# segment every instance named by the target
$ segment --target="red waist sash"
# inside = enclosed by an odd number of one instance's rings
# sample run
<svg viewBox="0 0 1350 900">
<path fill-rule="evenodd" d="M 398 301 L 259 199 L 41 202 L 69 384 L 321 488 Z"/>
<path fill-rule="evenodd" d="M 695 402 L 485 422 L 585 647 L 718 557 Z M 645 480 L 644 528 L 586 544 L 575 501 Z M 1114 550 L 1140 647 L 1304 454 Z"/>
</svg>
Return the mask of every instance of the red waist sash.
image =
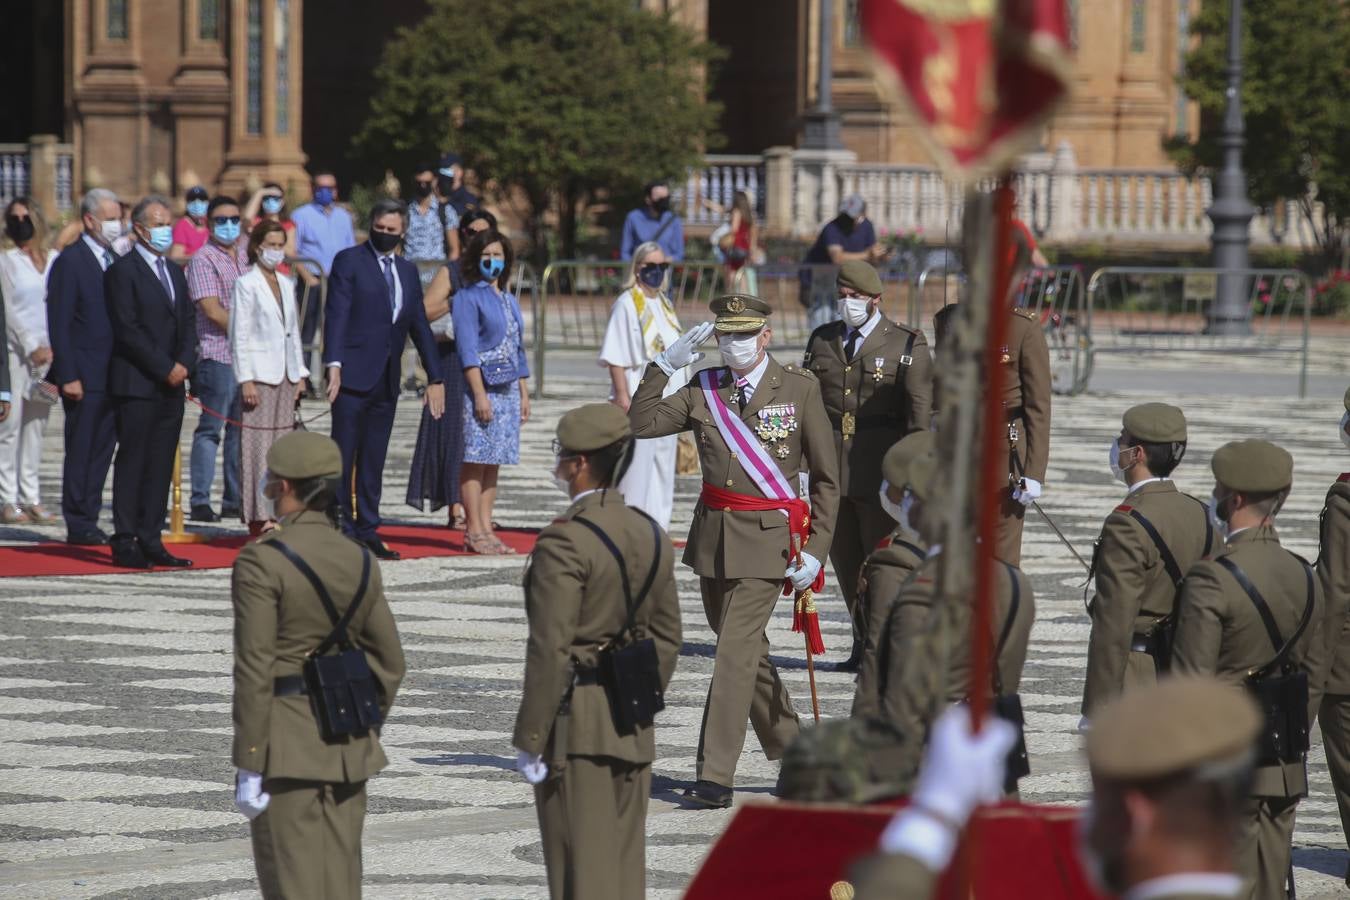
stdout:
<svg viewBox="0 0 1350 900">
<path fill-rule="evenodd" d="M 791 541 L 792 536 L 800 536 L 803 551 L 809 539 L 811 526 L 811 514 L 809 501 L 799 498 L 780 500 L 738 493 L 704 482 L 699 500 L 705 507 L 725 511 L 781 511 L 786 513 L 789 527 L 789 559 L 795 559 Z M 824 584 L 824 569 L 822 560 L 821 570 L 812 586 L 812 591 L 820 591 Z M 790 581 L 785 583 L 785 595 L 791 591 Z"/>
</svg>

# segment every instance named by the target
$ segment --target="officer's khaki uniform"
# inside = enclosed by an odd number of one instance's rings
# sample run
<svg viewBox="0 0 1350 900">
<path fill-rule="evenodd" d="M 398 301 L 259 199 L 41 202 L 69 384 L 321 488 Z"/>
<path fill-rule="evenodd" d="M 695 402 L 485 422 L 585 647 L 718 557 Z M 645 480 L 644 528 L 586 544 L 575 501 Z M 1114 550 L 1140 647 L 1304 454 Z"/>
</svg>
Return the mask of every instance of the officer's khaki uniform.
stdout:
<svg viewBox="0 0 1350 900">
<path fill-rule="evenodd" d="M 1174 612 L 1176 585 L 1164 565 L 1156 544 L 1134 513 L 1144 517 L 1158 533 L 1183 573 L 1213 550 L 1214 537 L 1204 503 L 1179 491 L 1170 479 L 1146 481 L 1130 492 L 1106 519 L 1094 553 L 1095 594 L 1088 608 L 1092 621 L 1082 713 L 1090 717 L 1097 706 L 1125 690 L 1154 683 L 1157 675 L 1153 657 L 1144 651 L 1144 639 L 1160 620 Z"/>
<path fill-rule="evenodd" d="M 617 489 L 585 494 L 539 536 L 525 580 L 529 633 L 523 692 L 512 743 L 525 752 L 541 755 L 549 766 L 549 778 L 534 788 L 551 897 L 581 900 L 642 897 L 645 889 L 645 823 L 655 751 L 653 727 L 641 727 L 626 736 L 616 732 L 605 690 L 594 678 L 599 648 L 619 634 L 627 620 L 620 570 L 609 549 L 577 517 L 588 519 L 603 530 L 622 552 L 635 600 L 659 552 L 656 579 L 634 618 L 641 637 L 651 637 L 656 644 L 663 690 L 673 674 L 681 641 L 679 605 L 673 571 L 674 552 L 664 531 L 656 544 L 648 518 L 626 506 Z"/>
<path fill-rule="evenodd" d="M 1328 491 L 1321 519 L 1319 556 L 1316 568 L 1326 601 L 1325 636 L 1328 643 L 1328 672 L 1325 692 L 1320 706 L 1319 719 L 1330 777 L 1334 788 L 1345 835 L 1350 835 L 1350 473 L 1341 475 Z"/>
<path fill-rule="evenodd" d="M 894 323 L 878 313 L 876 323 L 850 359 L 845 348 L 852 329 L 840 320 L 818 328 L 809 339 L 803 366 L 816 376 L 833 432 L 839 467 L 840 505 L 829 557 L 853 623 L 854 643 L 863 640 L 862 614 L 859 610 L 857 580 L 863 561 L 895 524 L 880 506 L 881 460 L 888 449 L 907 434 L 930 427 L 932 395 L 932 362 L 924 334 Z"/>
<path fill-rule="evenodd" d="M 322 738 L 307 695 L 274 696 L 274 678 L 301 675 L 303 658 L 326 638 L 333 627 L 315 591 L 303 574 L 279 552 L 262 545 L 279 539 L 307 561 L 320 577 L 340 614 L 352 601 L 360 581 L 364 550 L 337 530 L 323 512 L 304 511 L 282 519 L 281 527 L 242 549 L 233 568 L 234 643 L 233 762 L 236 767 L 264 774 L 263 789 L 272 796 L 267 809 L 251 822 L 252 844 L 263 898 L 342 900 L 361 897 L 361 835 L 366 805 L 365 781 L 388 763 L 375 732 L 327 743 Z M 379 564 L 372 560 L 368 587 L 347 632 L 362 650 L 382 690 L 382 713 L 387 716 L 406 667 L 395 623 L 383 590 Z"/>
<path fill-rule="evenodd" d="M 797 714 L 770 658 L 765 627 L 779 599 L 790 560 L 790 540 L 786 516 L 777 510 L 757 512 L 712 510 L 700 503 L 696 508 L 683 560 L 699 577 L 706 618 L 718 637 L 712 682 L 703 719 L 698 757 L 698 778 L 731 788 L 744 740 L 748 715 L 768 759 L 778 759 L 799 731 Z M 806 551 L 822 561 L 827 557 L 838 506 L 839 489 L 833 436 L 815 377 L 793 365 L 783 366 L 771 359 L 740 418 L 754 431 L 765 407 L 794 405 L 796 426 L 785 438 L 767 443 L 769 454 L 790 486 L 799 485 L 799 473 L 808 472 L 812 524 Z M 635 438 L 657 437 L 692 430 L 699 451 L 703 478 L 710 484 L 753 496 L 761 494 L 721 435 L 702 393 L 699 377 L 662 400 L 668 377 L 655 363 L 648 368 L 631 401 L 629 416 Z M 716 370 L 718 395 L 734 415 L 738 409 L 730 369 Z"/>
<path fill-rule="evenodd" d="M 926 549 L 917 535 L 898 528 L 867 558 L 859 585 L 860 616 L 864 624 L 865 643 L 851 714 L 855 717 L 875 716 L 880 712 L 877 700 L 883 656 L 880 650 L 886 629 L 886 624 L 903 585 L 924 561 Z"/>
<path fill-rule="evenodd" d="M 1179 614 L 1174 647 L 1174 669 L 1180 673 L 1214 674 L 1223 680 L 1241 684 L 1247 672 L 1271 662 L 1276 652 L 1254 604 L 1229 572 L 1212 560 L 1199 561 L 1187 572 L 1178 604 Z M 1307 792 L 1306 764 L 1300 763 L 1257 767 L 1248 814 L 1239 839 L 1237 857 L 1246 877 L 1254 881 L 1254 899 L 1282 897 L 1289 867 L 1296 805 Z M 1240 530 L 1214 558 L 1230 558 L 1247 576 L 1264 599 L 1284 640 L 1294 636 L 1308 600 L 1305 571 L 1299 558 L 1281 548 L 1275 529 L 1269 525 Z M 1320 584 L 1314 579 L 1314 610 L 1310 625 L 1292 648 L 1288 658 L 1309 676 L 1310 722 L 1320 703 L 1326 672 L 1326 637 L 1321 628 L 1325 607 Z"/>
</svg>

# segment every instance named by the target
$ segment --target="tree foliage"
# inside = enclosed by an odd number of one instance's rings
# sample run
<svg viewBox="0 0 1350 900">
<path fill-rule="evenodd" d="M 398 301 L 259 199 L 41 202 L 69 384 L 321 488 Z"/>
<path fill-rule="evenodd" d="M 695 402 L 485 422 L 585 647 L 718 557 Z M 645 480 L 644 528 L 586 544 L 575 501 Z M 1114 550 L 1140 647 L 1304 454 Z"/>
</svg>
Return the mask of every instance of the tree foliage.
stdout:
<svg viewBox="0 0 1350 900">
<path fill-rule="evenodd" d="M 482 180 L 494 180 L 504 195 L 521 201 L 537 260 L 544 255 L 544 217 L 551 210 L 556 215 L 565 256 L 574 251 L 577 215 L 598 193 L 628 193 L 654 177 L 681 178 L 712 140 L 719 109 L 705 98 L 705 66 L 714 59 L 715 49 L 666 17 L 639 11 L 630 0 L 502 0 L 486 6 L 475 0 L 431 0 L 429 13 L 418 26 L 400 29 L 390 40 L 375 74 L 377 85 L 370 116 L 353 141 L 358 154 L 380 168 L 406 172 L 417 159 L 435 159 L 445 148 L 454 148 Z"/>
<path fill-rule="evenodd" d="M 1334 264 L 1343 249 L 1350 212 L 1350 92 L 1345 88 L 1350 71 L 1350 5 L 1343 0 L 1245 0 L 1242 19 L 1243 103 L 1247 141 L 1243 157 L 1253 204 L 1266 207 L 1286 198 L 1299 201 L 1304 220 L 1315 232 L 1326 261 Z M 1186 57 L 1182 89 L 1201 106 L 1201 130 L 1196 141 L 1174 140 L 1168 148 L 1184 171 L 1217 170 L 1223 161 L 1220 139 L 1226 97 L 1229 0 L 1205 0 L 1190 30 L 1199 43 Z M 1324 215 L 1314 219 L 1314 200 L 1324 208 Z"/>
</svg>

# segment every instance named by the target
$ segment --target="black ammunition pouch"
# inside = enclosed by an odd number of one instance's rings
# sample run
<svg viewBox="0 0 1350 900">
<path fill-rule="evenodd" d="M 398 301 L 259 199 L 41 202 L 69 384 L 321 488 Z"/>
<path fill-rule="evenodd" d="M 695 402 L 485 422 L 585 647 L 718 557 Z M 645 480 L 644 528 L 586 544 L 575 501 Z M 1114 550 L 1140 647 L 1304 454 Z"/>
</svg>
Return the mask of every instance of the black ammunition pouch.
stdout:
<svg viewBox="0 0 1350 900">
<path fill-rule="evenodd" d="M 1179 595 L 1184 575 L 1170 549 L 1153 524 L 1136 509 L 1131 508 L 1129 514 L 1143 529 L 1157 549 L 1164 569 L 1176 588 L 1172 611 L 1155 622 L 1148 632 L 1136 635 L 1131 649 L 1140 649 L 1152 657 L 1156 672 L 1160 677 L 1171 669 L 1176 624 L 1175 597 Z M 1202 558 L 1209 556 L 1212 544 L 1213 532 L 1206 513 L 1205 523 L 1206 537 Z"/>
</svg>

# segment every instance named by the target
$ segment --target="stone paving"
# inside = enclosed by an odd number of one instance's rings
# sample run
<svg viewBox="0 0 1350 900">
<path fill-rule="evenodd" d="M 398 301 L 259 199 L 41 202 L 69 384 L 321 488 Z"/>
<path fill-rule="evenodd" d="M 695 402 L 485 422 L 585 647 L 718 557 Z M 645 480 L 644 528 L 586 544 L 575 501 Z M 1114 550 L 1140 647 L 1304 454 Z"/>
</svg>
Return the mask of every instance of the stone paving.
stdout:
<svg viewBox="0 0 1350 900">
<path fill-rule="evenodd" d="M 229 571 L 0 580 L 0 898 L 255 898 L 246 826 L 231 804 Z M 385 581 L 407 652 L 410 671 L 383 740 L 392 765 L 371 783 L 365 846 L 366 897 L 545 898 L 544 871 L 529 788 L 516 773 L 509 738 L 518 701 L 525 637 L 520 558 L 443 558 L 382 564 Z M 1028 519 L 1023 562 L 1036 587 L 1038 614 L 1023 687 L 1033 774 L 1022 782 L 1023 797 L 1032 802 L 1079 803 L 1088 789 L 1076 732 L 1087 633 L 1081 569 L 1034 514 Z M 649 896 L 677 898 L 730 813 L 678 809 L 674 793 L 692 779 L 701 708 L 711 670 L 714 637 L 704 621 L 693 575 L 678 569 L 686 643 L 659 722 L 653 798 L 648 824 Z M 1315 557 L 1317 516 L 1327 484 L 1346 466 L 1334 429 L 1342 411 L 1335 402 L 1192 396 L 1181 399 L 1191 421 L 1191 452 L 1177 474 L 1183 490 L 1209 495 L 1208 456 L 1233 436 L 1265 436 L 1290 446 L 1297 460 L 1295 490 L 1280 520 L 1288 547 Z M 1045 507 L 1086 556 L 1104 516 L 1121 495 L 1107 468 L 1107 446 L 1131 397 L 1098 394 L 1057 400 Z M 602 391 L 597 380 L 555 380 L 524 431 L 521 466 L 504 469 L 498 519 L 506 525 L 542 525 L 565 504 L 550 480 L 549 438 L 560 413 Z M 1347 853 L 1317 738 L 1310 760 L 1312 794 L 1300 807 L 1295 857 L 1299 896 L 1338 896 Z M 419 409 L 402 402 L 387 470 L 384 515 L 403 521 L 435 521 L 401 504 Z M 810 719 L 805 667 L 785 602 L 769 626 L 777 661 L 803 718 Z M 740 768 L 737 803 L 768 801 L 777 766 L 764 760 L 751 730 Z M 827 586 L 821 609 L 829 660 L 848 648 L 846 614 Z M 824 716 L 846 716 L 852 692 L 851 676 L 827 671 L 818 674 Z M 59 491 L 59 410 L 49 428 L 43 487 L 53 508 Z M 698 484 L 686 477 L 678 484 L 675 537 L 686 531 Z M 61 537 L 61 528 L 0 528 L 0 543 Z"/>
</svg>

